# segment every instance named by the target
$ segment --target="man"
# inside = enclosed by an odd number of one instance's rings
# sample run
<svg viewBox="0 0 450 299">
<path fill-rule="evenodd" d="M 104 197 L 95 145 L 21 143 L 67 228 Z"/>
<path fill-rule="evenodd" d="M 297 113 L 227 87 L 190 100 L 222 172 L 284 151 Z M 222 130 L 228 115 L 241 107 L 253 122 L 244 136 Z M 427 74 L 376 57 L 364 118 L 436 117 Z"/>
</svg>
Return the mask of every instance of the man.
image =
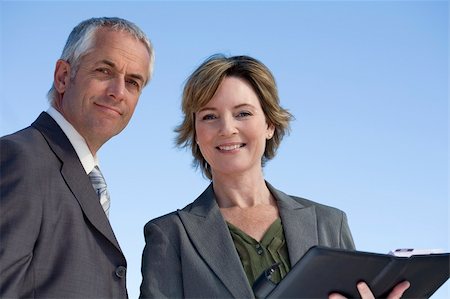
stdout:
<svg viewBox="0 0 450 299">
<path fill-rule="evenodd" d="M 49 92 L 51 107 L 40 115 L 30 127 L 0 139 L 1 164 L 0 189 L 0 298 L 126 298 L 126 261 L 108 221 L 109 200 L 98 165 L 97 152 L 106 141 L 123 130 L 131 118 L 143 88 L 151 78 L 153 62 L 153 50 L 150 41 L 138 27 L 129 21 L 117 18 L 94 18 L 82 22 L 71 32 L 61 57 L 56 63 L 53 85 Z"/>
</svg>

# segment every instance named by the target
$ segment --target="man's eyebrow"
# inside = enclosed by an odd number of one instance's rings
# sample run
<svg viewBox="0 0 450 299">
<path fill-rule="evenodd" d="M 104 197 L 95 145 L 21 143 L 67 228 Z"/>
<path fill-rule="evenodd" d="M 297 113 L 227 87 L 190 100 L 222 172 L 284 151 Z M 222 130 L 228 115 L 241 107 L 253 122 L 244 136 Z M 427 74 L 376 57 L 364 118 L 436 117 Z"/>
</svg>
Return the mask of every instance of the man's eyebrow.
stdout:
<svg viewBox="0 0 450 299">
<path fill-rule="evenodd" d="M 105 59 L 101 60 L 100 63 L 102 63 L 114 68 L 116 67 L 115 63 L 109 60 Z"/>
<path fill-rule="evenodd" d="M 126 76 L 145 82 L 145 80 L 143 76 L 139 74 L 130 74 Z M 105 64 L 113 68 L 116 68 L 116 64 L 110 60 L 104 59 L 99 62 Z"/>
</svg>

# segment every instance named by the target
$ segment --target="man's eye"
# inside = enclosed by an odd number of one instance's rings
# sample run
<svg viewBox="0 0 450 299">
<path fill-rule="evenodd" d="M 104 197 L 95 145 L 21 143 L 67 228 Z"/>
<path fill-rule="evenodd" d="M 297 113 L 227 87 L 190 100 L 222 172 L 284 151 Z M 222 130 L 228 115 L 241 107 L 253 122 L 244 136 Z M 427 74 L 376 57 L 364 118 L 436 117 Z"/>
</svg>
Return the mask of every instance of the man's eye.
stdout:
<svg viewBox="0 0 450 299">
<path fill-rule="evenodd" d="M 133 80 L 128 80 L 128 84 L 129 83 L 137 87 L 138 88 L 142 87 L 141 86 L 137 81 Z"/>
<path fill-rule="evenodd" d="M 96 71 L 103 74 L 107 75 L 111 73 L 110 72 L 109 69 L 105 68 L 97 68 Z"/>
<path fill-rule="evenodd" d="M 137 81 L 129 79 L 130 80 L 125 81 L 129 84 L 130 84 L 139 89 L 140 87 L 140 85 Z"/>
</svg>

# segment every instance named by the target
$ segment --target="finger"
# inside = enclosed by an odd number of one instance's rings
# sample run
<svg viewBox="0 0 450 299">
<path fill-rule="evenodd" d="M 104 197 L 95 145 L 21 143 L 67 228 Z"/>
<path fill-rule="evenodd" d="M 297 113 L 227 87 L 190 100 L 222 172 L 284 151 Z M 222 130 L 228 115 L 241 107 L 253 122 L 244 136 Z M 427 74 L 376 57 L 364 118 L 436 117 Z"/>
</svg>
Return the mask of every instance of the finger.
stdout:
<svg viewBox="0 0 450 299">
<path fill-rule="evenodd" d="M 338 293 L 333 293 L 331 294 L 330 294 L 328 298 L 331 299 L 347 299 L 346 297 Z"/>
<path fill-rule="evenodd" d="M 362 299 L 375 299 L 370 289 L 366 283 L 364 282 L 360 282 L 357 284 L 357 288 L 359 292 Z"/>
<path fill-rule="evenodd" d="M 388 299 L 400 299 L 404 292 L 410 287 L 410 283 L 407 281 L 403 281 L 395 286 L 387 298 Z"/>
</svg>

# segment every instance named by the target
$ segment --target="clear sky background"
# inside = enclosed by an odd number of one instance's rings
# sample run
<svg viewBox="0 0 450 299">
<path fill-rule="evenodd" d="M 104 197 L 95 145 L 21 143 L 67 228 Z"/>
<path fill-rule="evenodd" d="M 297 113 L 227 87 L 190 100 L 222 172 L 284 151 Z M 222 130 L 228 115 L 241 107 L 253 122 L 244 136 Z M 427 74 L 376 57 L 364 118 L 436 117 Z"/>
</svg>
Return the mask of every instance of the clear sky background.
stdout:
<svg viewBox="0 0 450 299">
<path fill-rule="evenodd" d="M 135 22 L 146 32 L 154 44 L 156 55 L 154 78 L 143 92 L 133 119 L 122 134 L 112 139 L 99 152 L 102 169 L 107 181 L 112 200 L 110 221 L 128 261 L 128 287 L 130 298 L 137 298 L 141 279 L 140 262 L 144 245 L 143 226 L 151 219 L 183 207 L 195 199 L 210 183 L 192 168 L 190 151 L 175 149 L 173 128 L 181 121 L 180 101 L 183 84 L 188 75 L 207 57 L 218 52 L 233 55 L 247 54 L 259 59 L 271 69 L 277 80 L 282 105 L 295 115 L 291 134 L 284 139 L 277 156 L 265 166 L 265 179 L 284 192 L 340 208 L 346 212 L 356 245 L 359 250 L 383 253 L 395 248 L 441 248 L 449 252 L 448 101 L 449 7 L 447 1 L 294 1 L 284 2 L 250 1 L 245 2 L 185 1 L 123 1 L 23 2 L 2 0 L 0 6 L 0 52 L 0 135 L 8 134 L 27 126 L 48 106 L 46 94 L 51 84 L 55 63 L 72 28 L 82 20 L 95 16 L 119 16 Z M 449 298 L 449 281 L 432 298 Z"/>
</svg>

